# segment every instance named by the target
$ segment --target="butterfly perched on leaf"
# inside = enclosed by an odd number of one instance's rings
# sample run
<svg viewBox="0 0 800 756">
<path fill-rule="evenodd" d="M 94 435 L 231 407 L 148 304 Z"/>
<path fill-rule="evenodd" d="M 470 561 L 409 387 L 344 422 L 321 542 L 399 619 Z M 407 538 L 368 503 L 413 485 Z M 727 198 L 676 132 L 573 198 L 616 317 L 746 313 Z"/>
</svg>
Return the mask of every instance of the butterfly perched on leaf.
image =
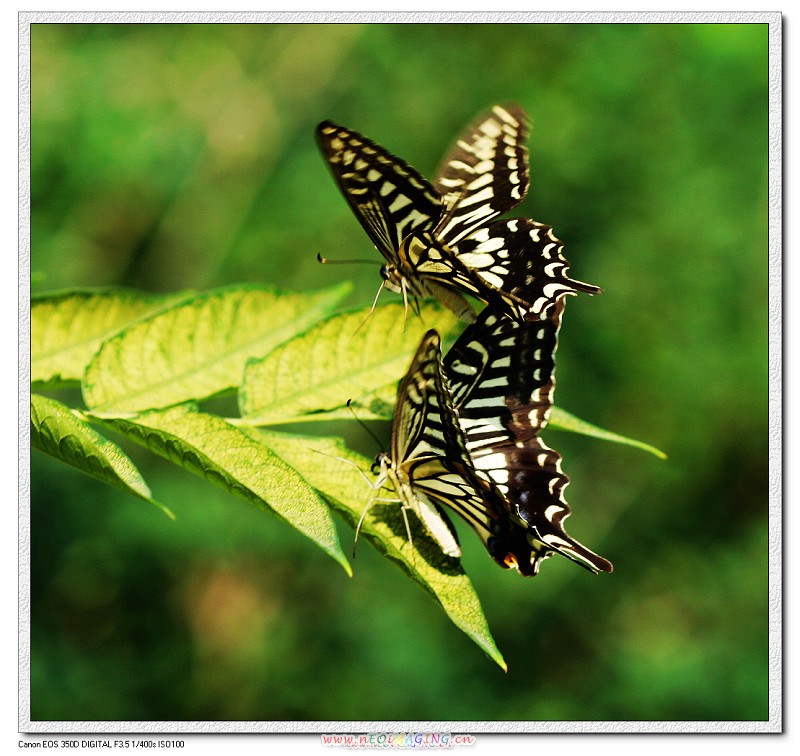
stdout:
<svg viewBox="0 0 800 756">
<path fill-rule="evenodd" d="M 444 369 L 468 454 L 476 474 L 491 482 L 500 492 L 510 512 L 526 525 L 534 558 L 525 568 L 535 575 L 541 561 L 554 553 L 560 553 L 594 572 L 611 572 L 614 568 L 609 561 L 591 551 L 566 533 L 562 522 L 571 514 L 563 492 L 569 481 L 561 468 L 561 456 L 541 440 L 539 433 L 546 425 L 551 411 L 554 386 L 555 353 L 564 304 L 562 300 L 551 316 L 536 322 L 520 322 L 501 316 L 486 307 L 474 323 L 467 327 L 444 358 Z"/>
<path fill-rule="evenodd" d="M 341 192 L 374 245 L 387 260 L 381 271 L 384 287 L 402 294 L 405 300 L 434 296 L 465 322 L 475 321 L 474 310 L 463 295 L 469 294 L 518 320 L 545 318 L 563 296 L 579 292 L 596 293 L 601 289 L 567 277 L 568 263 L 561 253 L 564 245 L 553 235 L 551 227 L 523 218 L 495 220 L 521 203 L 529 187 L 528 153 L 524 143 L 530 131 L 526 114 L 517 104 L 495 105 L 472 121 L 449 150 L 431 184 L 410 165 L 354 130 L 326 121 L 317 126 L 317 140 Z"/>
<path fill-rule="evenodd" d="M 509 511 L 499 490 L 488 477 L 478 474 L 473 466 L 443 372 L 440 337 L 435 330 L 430 330 L 423 337 L 409 369 L 399 385 L 392 428 L 390 453 L 381 453 L 375 462 L 381 473 L 375 488 L 388 481 L 405 509 L 415 512 L 446 555 L 457 557 L 461 552 L 455 532 L 444 511 L 443 506 L 457 513 L 467 521 L 480 537 L 495 560 L 505 567 L 516 567 L 524 574 L 532 574 L 530 567 L 536 564 L 537 552 L 530 542 L 530 530 L 519 517 Z"/>
</svg>

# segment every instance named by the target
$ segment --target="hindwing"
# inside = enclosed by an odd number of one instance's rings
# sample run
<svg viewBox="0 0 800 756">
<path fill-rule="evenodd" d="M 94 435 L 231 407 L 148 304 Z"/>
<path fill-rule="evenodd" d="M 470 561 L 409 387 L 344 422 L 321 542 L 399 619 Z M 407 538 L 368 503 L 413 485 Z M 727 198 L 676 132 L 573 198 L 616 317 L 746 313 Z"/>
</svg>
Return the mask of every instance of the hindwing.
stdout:
<svg viewBox="0 0 800 756">
<path fill-rule="evenodd" d="M 522 322 L 499 316 L 487 308 L 478 317 L 477 321 L 466 329 L 444 359 L 445 369 L 471 462 L 477 474 L 486 478 L 502 495 L 510 512 L 524 523 L 532 550 L 531 574 L 536 572 L 542 560 L 556 551 L 595 572 L 613 570 L 611 563 L 588 549 L 567 534 L 562 523 L 571 513 L 563 493 L 569 481 L 561 469 L 561 456 L 537 437 L 549 419 L 555 382 L 555 353 L 563 305 L 561 301 L 550 318 L 537 322 Z"/>
<path fill-rule="evenodd" d="M 542 561 L 557 552 L 595 573 L 614 571 L 611 562 L 590 550 L 567 533 L 562 522 L 572 513 L 564 497 L 564 490 L 570 481 L 561 468 L 561 456 L 537 437 L 521 445 L 505 445 L 492 449 L 486 448 L 472 455 L 472 460 L 478 472 L 487 475 L 503 494 L 513 510 L 527 526 L 533 557 L 531 572 L 536 573 Z"/>
<path fill-rule="evenodd" d="M 550 316 L 556 304 L 566 296 L 581 293 L 596 294 L 602 291 L 599 287 L 569 278 L 567 274 L 570 265 L 562 253 L 564 245 L 554 234 L 550 226 L 525 218 L 514 218 L 497 222 L 481 228 L 459 243 L 454 250 L 458 262 L 480 281 L 479 285 L 484 291 L 483 298 L 488 301 L 498 310 L 504 311 L 516 319 L 534 320 Z"/>
</svg>

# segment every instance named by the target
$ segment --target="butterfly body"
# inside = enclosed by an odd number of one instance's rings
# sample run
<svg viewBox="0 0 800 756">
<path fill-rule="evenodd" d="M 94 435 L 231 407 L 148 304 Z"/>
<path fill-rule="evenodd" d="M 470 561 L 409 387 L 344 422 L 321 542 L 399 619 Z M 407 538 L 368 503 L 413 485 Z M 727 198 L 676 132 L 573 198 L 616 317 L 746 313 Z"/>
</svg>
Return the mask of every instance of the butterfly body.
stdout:
<svg viewBox="0 0 800 756">
<path fill-rule="evenodd" d="M 381 488 L 387 483 L 391 486 L 404 509 L 413 511 L 439 546 L 444 554 L 453 557 L 461 557 L 461 551 L 455 531 L 438 506 L 428 499 L 425 493 L 412 483 L 414 473 L 404 464 L 396 464 L 387 453 L 380 453 L 373 468 L 378 470 L 379 476 L 374 488 Z M 418 460 L 416 467 L 426 462 Z M 425 472 L 419 471 L 423 476 Z"/>
</svg>

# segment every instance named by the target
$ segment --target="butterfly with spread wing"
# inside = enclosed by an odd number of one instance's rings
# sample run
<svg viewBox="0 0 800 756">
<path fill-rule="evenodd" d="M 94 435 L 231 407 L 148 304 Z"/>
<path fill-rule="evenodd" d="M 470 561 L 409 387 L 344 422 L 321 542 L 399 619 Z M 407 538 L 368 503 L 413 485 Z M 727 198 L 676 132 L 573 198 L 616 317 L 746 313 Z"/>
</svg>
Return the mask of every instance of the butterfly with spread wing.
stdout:
<svg viewBox="0 0 800 756">
<path fill-rule="evenodd" d="M 477 473 L 471 461 L 443 371 L 440 336 L 431 329 L 423 337 L 408 372 L 399 385 L 392 429 L 390 452 L 378 455 L 375 466 L 381 473 L 374 487 L 379 488 L 388 480 L 405 510 L 414 511 L 446 555 L 457 557 L 461 552 L 455 532 L 442 507 L 446 506 L 463 517 L 482 539 L 492 557 L 504 567 L 516 567 L 524 574 L 532 574 L 527 567 L 536 564 L 536 546 L 529 543 L 529 529 L 520 517 L 509 511 L 497 487 L 489 477 Z"/>
<path fill-rule="evenodd" d="M 535 320 L 547 316 L 562 297 L 579 292 L 598 293 L 600 288 L 567 277 L 568 263 L 562 254 L 563 244 L 553 235 L 551 227 L 523 218 L 490 222 L 520 204 L 529 188 L 528 152 L 524 144 L 529 132 L 527 115 L 517 104 L 495 105 L 472 121 L 454 143 L 437 172 L 432 186 L 418 171 L 360 133 L 325 120 L 317 128 L 317 140 L 340 189 L 366 233 L 387 261 L 381 269 L 384 287 L 402 294 L 405 300 L 434 296 L 465 322 L 474 322 L 475 312 L 463 295 L 469 294 L 516 319 Z"/>
<path fill-rule="evenodd" d="M 542 560 L 557 552 L 594 572 L 611 572 L 614 568 L 609 561 L 589 550 L 566 533 L 562 523 L 571 513 L 563 493 L 570 480 L 561 470 L 561 457 L 538 437 L 547 424 L 551 410 L 554 387 L 555 354 L 564 301 L 556 306 L 552 315 L 537 322 L 519 322 L 485 308 L 472 325 L 468 326 L 444 358 L 444 369 L 468 454 L 477 475 L 489 481 L 501 493 L 512 516 L 518 516 L 526 525 L 531 548 L 531 561 L 519 569 L 524 574 L 536 574 Z"/>
</svg>

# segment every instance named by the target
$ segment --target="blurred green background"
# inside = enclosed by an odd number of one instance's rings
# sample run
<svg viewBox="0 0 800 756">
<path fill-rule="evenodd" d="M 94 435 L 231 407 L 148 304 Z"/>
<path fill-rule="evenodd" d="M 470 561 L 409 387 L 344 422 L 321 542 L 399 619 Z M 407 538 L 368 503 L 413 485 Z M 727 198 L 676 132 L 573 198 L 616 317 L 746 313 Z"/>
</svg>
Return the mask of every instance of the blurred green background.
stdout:
<svg viewBox="0 0 800 756">
<path fill-rule="evenodd" d="M 352 580 L 308 540 L 243 502 L 136 448 L 128 448 L 158 498 L 174 509 L 178 521 L 34 452 L 31 462 L 31 719 L 38 720 L 762 720 L 768 718 L 768 373 L 767 369 L 768 27 L 764 24 L 476 25 L 40 24 L 32 25 L 31 266 L 35 291 L 115 284 L 162 292 L 257 280 L 290 289 L 320 288 L 347 277 L 356 285 L 349 304 L 368 304 L 378 287 L 378 255 L 341 198 L 314 144 L 314 125 L 328 118 L 362 131 L 430 176 L 457 130 L 492 102 L 518 100 L 532 117 L 530 195 L 515 213 L 551 224 L 564 243 L 575 277 L 603 286 L 604 295 L 570 299 L 559 347 L 557 404 L 590 422 L 654 444 L 670 454 L 666 462 L 634 449 L 557 431 L 545 432 L 571 477 L 569 533 L 614 562 L 616 573 L 597 577 L 556 556 L 531 580 L 497 568 L 473 534 L 459 523 L 465 561 L 509 670 L 505 675 L 453 626 L 428 596 L 364 542 L 359 546 Z M 335 258 L 374 257 L 377 266 L 320 267 L 316 252 Z"/>
</svg>

